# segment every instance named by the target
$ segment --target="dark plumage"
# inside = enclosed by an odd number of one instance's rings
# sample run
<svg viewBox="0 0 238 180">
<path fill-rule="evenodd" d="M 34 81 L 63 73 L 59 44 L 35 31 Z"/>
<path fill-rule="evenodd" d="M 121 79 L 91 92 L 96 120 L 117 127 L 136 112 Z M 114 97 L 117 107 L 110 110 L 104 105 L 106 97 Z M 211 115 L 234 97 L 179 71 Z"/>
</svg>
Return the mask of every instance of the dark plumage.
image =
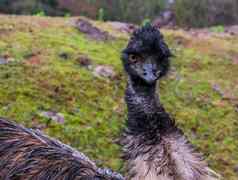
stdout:
<svg viewBox="0 0 238 180">
<path fill-rule="evenodd" d="M 160 103 L 159 97 L 156 93 L 156 83 L 158 79 L 164 76 L 168 72 L 169 66 L 169 58 L 171 55 L 170 51 L 158 29 L 148 25 L 136 31 L 132 36 L 126 48 L 122 53 L 122 59 L 125 71 L 128 75 L 128 80 L 125 98 L 128 109 L 127 127 L 121 140 L 123 146 L 124 158 L 127 162 L 127 178 L 134 180 L 214 180 L 219 178 L 206 164 L 198 153 L 195 153 L 191 145 L 187 140 L 180 129 L 177 128 L 173 120 Z"/>
<path fill-rule="evenodd" d="M 52 180 L 123 180 L 123 178 L 120 174 L 110 171 L 112 170 L 98 168 L 95 163 L 83 154 L 64 144 L 56 140 L 49 138 L 37 130 L 28 129 L 4 119 L 0 118 L 0 179 L 3 180 Z"/>
<path fill-rule="evenodd" d="M 170 63 L 168 58 L 172 55 L 166 43 L 164 42 L 162 34 L 155 28 L 149 25 L 147 25 L 142 28 L 135 31 L 132 36 L 128 44 L 126 49 L 123 50 L 122 54 L 122 58 L 125 70 L 130 73 L 130 78 L 135 78 L 134 80 L 140 81 L 142 79 L 138 78 L 138 74 L 135 74 L 133 67 L 130 61 L 129 60 L 129 56 L 132 55 L 138 58 L 139 59 L 144 59 L 148 58 L 155 59 L 158 67 L 157 72 L 159 72 L 157 78 L 164 76 L 167 72 L 169 68 Z"/>
</svg>

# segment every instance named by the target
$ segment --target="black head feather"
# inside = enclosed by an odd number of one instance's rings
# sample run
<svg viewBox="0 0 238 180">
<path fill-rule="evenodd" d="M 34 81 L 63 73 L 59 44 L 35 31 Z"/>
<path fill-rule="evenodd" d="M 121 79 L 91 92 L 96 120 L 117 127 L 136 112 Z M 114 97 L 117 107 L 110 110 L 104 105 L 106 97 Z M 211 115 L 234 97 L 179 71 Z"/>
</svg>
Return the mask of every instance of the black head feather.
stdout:
<svg viewBox="0 0 238 180">
<path fill-rule="evenodd" d="M 136 29 L 129 41 L 127 46 L 122 52 L 122 58 L 124 67 L 130 78 L 137 82 L 141 81 L 146 83 L 144 84 L 154 84 L 158 78 L 163 77 L 168 72 L 170 65 L 169 57 L 172 55 L 167 45 L 164 40 L 162 35 L 158 29 L 154 27 L 148 24 L 138 29 Z"/>
<path fill-rule="evenodd" d="M 172 55 L 167 45 L 164 41 L 163 36 L 158 29 L 154 27 L 149 24 L 148 24 L 140 28 L 135 31 L 134 32 L 130 40 L 126 49 L 124 49 L 123 53 L 148 53 L 154 53 L 159 54 L 161 58 L 168 58 Z"/>
</svg>

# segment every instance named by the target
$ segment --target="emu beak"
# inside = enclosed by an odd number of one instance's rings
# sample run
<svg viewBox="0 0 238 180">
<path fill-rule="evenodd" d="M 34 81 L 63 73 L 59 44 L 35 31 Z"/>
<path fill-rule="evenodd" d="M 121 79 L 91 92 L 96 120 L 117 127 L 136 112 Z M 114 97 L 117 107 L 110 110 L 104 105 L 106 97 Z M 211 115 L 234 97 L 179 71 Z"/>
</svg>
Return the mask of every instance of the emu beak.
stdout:
<svg viewBox="0 0 238 180">
<path fill-rule="evenodd" d="M 150 85 L 154 84 L 157 80 L 159 78 L 159 74 L 161 74 L 155 70 L 157 70 L 157 68 L 155 68 L 153 63 L 146 63 L 144 64 L 143 65 L 143 73 L 142 77 L 146 83 L 148 83 Z"/>
</svg>

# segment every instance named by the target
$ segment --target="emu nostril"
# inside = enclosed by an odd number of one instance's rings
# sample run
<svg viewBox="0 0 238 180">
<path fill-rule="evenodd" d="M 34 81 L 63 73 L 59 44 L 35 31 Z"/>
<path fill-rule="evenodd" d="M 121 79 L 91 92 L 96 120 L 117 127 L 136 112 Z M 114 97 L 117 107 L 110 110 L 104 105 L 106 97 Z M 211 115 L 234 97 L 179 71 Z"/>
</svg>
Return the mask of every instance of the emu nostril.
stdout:
<svg viewBox="0 0 238 180">
<path fill-rule="evenodd" d="M 157 71 L 156 74 L 156 76 L 159 76 L 161 73 L 161 71 Z"/>
</svg>

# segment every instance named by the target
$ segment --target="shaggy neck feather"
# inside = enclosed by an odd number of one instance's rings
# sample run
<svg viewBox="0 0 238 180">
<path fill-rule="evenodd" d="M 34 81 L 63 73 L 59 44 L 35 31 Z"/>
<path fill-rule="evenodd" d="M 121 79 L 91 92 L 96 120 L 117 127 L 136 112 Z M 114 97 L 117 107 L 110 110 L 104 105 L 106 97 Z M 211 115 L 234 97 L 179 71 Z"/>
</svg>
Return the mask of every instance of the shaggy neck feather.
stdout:
<svg viewBox="0 0 238 180">
<path fill-rule="evenodd" d="M 137 79 L 135 81 L 129 77 L 126 92 L 126 97 L 125 97 L 128 109 L 128 116 L 127 125 L 129 133 L 137 135 L 142 134 L 151 139 L 152 140 L 157 140 L 162 134 L 171 130 L 174 126 L 173 121 L 170 117 L 168 113 L 167 114 L 162 106 L 159 102 L 159 97 L 156 93 L 156 84 L 148 85 L 144 84 L 144 82 Z"/>
</svg>

